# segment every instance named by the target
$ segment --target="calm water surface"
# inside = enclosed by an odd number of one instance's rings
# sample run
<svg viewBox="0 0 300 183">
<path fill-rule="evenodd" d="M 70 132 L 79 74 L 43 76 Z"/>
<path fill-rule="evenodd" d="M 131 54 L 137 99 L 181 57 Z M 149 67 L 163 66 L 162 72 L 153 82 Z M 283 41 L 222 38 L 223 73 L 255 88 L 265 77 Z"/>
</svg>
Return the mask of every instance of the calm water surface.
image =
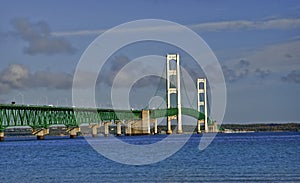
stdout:
<svg viewBox="0 0 300 183">
<path fill-rule="evenodd" d="M 203 151 L 199 151 L 198 146 L 202 135 L 193 135 L 181 150 L 166 160 L 150 165 L 136 166 L 119 164 L 108 159 L 99 154 L 88 144 L 84 138 L 71 139 L 62 137 L 48 137 L 43 141 L 38 141 L 32 138 L 6 138 L 6 142 L 0 143 L 0 155 L 1 159 L 0 164 L 0 182 L 116 182 L 300 182 L 300 133 L 254 133 L 232 134 L 218 134 L 211 145 Z M 120 137 L 123 141 L 139 144 L 151 143 L 166 137 L 163 135 L 155 136 L 142 136 Z M 107 141 L 112 137 L 97 137 Z M 120 156 L 122 156 L 122 150 L 120 150 Z M 112 144 L 108 144 L 107 148 Z"/>
</svg>

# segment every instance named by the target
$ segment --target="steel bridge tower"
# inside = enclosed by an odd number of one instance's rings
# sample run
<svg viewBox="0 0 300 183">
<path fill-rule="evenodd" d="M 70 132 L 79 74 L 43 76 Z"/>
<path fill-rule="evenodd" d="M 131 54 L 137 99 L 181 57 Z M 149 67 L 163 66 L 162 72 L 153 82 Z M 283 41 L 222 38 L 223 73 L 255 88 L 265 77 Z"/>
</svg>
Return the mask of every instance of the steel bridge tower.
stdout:
<svg viewBox="0 0 300 183">
<path fill-rule="evenodd" d="M 204 123 L 205 132 L 208 132 L 207 111 L 207 102 L 206 85 L 206 78 L 198 78 L 197 81 L 197 99 L 198 97 L 197 103 L 197 107 L 198 111 L 204 114 L 205 115 L 204 120 L 198 120 L 197 127 L 197 132 L 199 133 L 201 132 L 200 127 L 201 123 L 205 122 Z"/>
<path fill-rule="evenodd" d="M 167 122 L 167 134 L 172 134 L 172 132 L 171 123 L 172 119 L 176 119 L 177 116 L 177 133 L 180 134 L 182 133 L 182 129 L 181 110 L 181 102 L 180 83 L 180 67 L 179 54 L 167 54 L 166 59 L 166 63 L 167 85 L 167 107 L 168 109 L 175 106 L 171 106 L 171 96 L 172 94 L 176 94 L 176 101 L 178 112 L 176 116 L 169 116 Z M 175 61 L 176 63 L 173 62 Z"/>
</svg>

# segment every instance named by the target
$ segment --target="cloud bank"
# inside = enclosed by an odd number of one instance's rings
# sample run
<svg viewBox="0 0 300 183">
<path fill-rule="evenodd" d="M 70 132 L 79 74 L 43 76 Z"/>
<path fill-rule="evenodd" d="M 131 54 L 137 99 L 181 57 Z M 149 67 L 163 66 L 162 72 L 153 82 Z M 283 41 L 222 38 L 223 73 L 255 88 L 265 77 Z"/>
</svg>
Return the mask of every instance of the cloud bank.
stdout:
<svg viewBox="0 0 300 183">
<path fill-rule="evenodd" d="M 250 63 L 249 61 L 241 60 L 231 68 L 225 65 L 222 66 L 223 73 L 226 80 L 230 82 L 234 82 L 239 80 L 247 76 L 249 72 L 249 67 Z"/>
<path fill-rule="evenodd" d="M 1 72 L 0 73 L 0 93 L 7 92 L 13 89 L 21 89 L 26 88 L 26 86 L 30 78 L 30 76 L 29 69 L 22 65 L 14 64 L 12 64 L 6 69 Z"/>
<path fill-rule="evenodd" d="M 24 89 L 44 87 L 50 89 L 70 89 L 72 86 L 72 82 L 73 78 L 72 75 L 66 73 L 58 72 L 54 72 L 46 70 L 44 71 L 37 71 L 33 73 L 30 72 L 29 68 L 23 65 L 17 64 L 12 64 L 7 68 L 5 69 L 0 72 L 0 94 L 3 94 L 11 91 L 15 89 Z"/>
<path fill-rule="evenodd" d="M 66 53 L 70 54 L 75 52 L 75 48 L 73 48 L 71 44 L 65 39 L 61 37 L 56 37 L 51 34 L 51 31 L 49 25 L 44 21 L 40 21 L 36 23 L 34 23 L 30 22 L 27 18 L 14 18 L 11 23 L 14 29 L 10 34 L 16 37 L 20 38 L 26 42 L 27 42 L 27 46 L 23 48 L 23 52 L 30 55 L 35 55 L 39 54 L 50 55 L 61 53 Z"/>
<path fill-rule="evenodd" d="M 282 80 L 285 81 L 292 83 L 300 84 L 300 71 L 298 70 L 294 70 L 292 71 L 285 76 L 282 77 Z"/>
<path fill-rule="evenodd" d="M 293 29 L 300 28 L 300 20 L 299 18 L 295 18 L 287 19 L 289 18 L 285 18 L 281 19 L 277 19 L 258 21 L 239 20 L 231 21 L 211 22 L 198 24 L 190 25 L 189 27 L 193 29 L 205 32 L 217 31 L 236 30 L 254 30 L 275 29 Z"/>
<path fill-rule="evenodd" d="M 242 53 L 242 57 L 231 60 L 225 62 L 222 68 L 225 76 L 226 80 L 230 82 L 234 82 L 247 77 L 252 77 L 256 79 L 264 80 L 268 78 L 273 78 L 277 77 L 277 79 L 291 84 L 295 84 L 300 83 L 300 61 L 299 63 L 300 55 L 299 49 L 300 45 L 300 40 L 294 40 L 288 42 L 277 44 L 272 45 L 257 49 L 246 53 Z M 276 77 L 268 77 L 271 75 Z M 242 60 L 248 60 L 243 62 Z"/>
<path fill-rule="evenodd" d="M 298 29 L 300 28 L 300 18 L 281 18 L 279 19 L 263 20 L 259 21 L 239 20 L 227 21 L 213 22 L 209 22 L 196 24 L 186 25 L 188 27 L 194 30 L 194 31 L 205 32 L 231 31 L 242 30 L 266 30 L 271 29 L 275 30 Z M 58 32 L 52 32 L 52 35 L 57 36 L 79 36 L 98 35 L 108 30 L 109 29 L 97 29 L 95 30 L 80 30 L 76 31 Z M 178 31 L 174 27 L 170 26 L 163 26 L 158 27 L 145 27 L 138 29 L 131 29 L 127 31 L 137 31 L 135 32 L 142 31 Z"/>
</svg>

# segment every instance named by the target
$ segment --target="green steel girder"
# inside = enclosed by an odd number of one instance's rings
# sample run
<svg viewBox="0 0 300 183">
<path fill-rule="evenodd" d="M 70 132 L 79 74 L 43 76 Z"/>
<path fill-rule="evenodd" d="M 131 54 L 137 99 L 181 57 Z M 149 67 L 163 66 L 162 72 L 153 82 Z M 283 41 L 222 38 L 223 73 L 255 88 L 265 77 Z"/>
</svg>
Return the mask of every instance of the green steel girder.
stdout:
<svg viewBox="0 0 300 183">
<path fill-rule="evenodd" d="M 185 115 L 193 117 L 199 120 L 201 120 L 205 118 L 205 115 L 202 113 L 194 109 L 190 108 L 182 108 L 181 111 L 182 109 L 182 114 Z"/>
<path fill-rule="evenodd" d="M 150 117 L 153 118 L 158 118 L 170 116 L 174 116 L 177 115 L 178 111 L 178 109 L 176 108 L 171 108 L 167 109 L 158 109 L 150 110 Z M 193 117 L 199 120 L 204 119 L 204 117 L 205 117 L 203 113 L 197 111 L 197 110 L 190 108 L 181 108 L 182 115 L 185 115 Z"/>
<path fill-rule="evenodd" d="M 33 128 L 47 128 L 52 125 L 58 125 L 62 124 L 68 127 L 77 127 L 84 123 L 98 123 L 102 121 L 141 120 L 142 114 L 141 110 L 117 110 L 107 109 L 85 108 L 62 107 L 42 106 L 12 105 L 0 105 L 0 131 L 8 127 L 15 126 L 29 126 Z M 175 108 L 168 109 L 158 109 L 150 110 L 150 118 L 158 118 L 177 115 L 179 109 Z M 197 119 L 204 119 L 204 115 L 196 110 L 188 108 L 182 108 L 182 114 L 185 115 L 191 116 Z"/>
</svg>

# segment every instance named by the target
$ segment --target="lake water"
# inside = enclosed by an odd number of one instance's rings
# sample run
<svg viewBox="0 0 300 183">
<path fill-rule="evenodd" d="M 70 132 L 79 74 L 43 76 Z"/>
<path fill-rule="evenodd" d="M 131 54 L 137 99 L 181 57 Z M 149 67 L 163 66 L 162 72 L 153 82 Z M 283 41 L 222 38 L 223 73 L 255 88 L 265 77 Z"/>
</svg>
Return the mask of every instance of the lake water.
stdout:
<svg viewBox="0 0 300 183">
<path fill-rule="evenodd" d="M 200 151 L 198 147 L 201 135 L 193 135 L 183 148 L 174 155 L 163 161 L 154 164 L 137 166 L 120 164 L 110 160 L 97 153 L 82 137 L 71 139 L 64 137 L 48 137 L 43 141 L 38 141 L 33 138 L 6 138 L 4 142 L 0 143 L 0 182 L 116 182 L 235 182 L 300 182 L 300 132 L 290 133 L 252 133 L 230 134 L 218 134 L 214 140 L 204 151 Z M 141 136 L 121 137 L 122 140 L 142 144 L 165 138 L 164 134 L 154 136 Z M 96 137 L 104 140 L 108 140 L 113 137 Z"/>
</svg>

